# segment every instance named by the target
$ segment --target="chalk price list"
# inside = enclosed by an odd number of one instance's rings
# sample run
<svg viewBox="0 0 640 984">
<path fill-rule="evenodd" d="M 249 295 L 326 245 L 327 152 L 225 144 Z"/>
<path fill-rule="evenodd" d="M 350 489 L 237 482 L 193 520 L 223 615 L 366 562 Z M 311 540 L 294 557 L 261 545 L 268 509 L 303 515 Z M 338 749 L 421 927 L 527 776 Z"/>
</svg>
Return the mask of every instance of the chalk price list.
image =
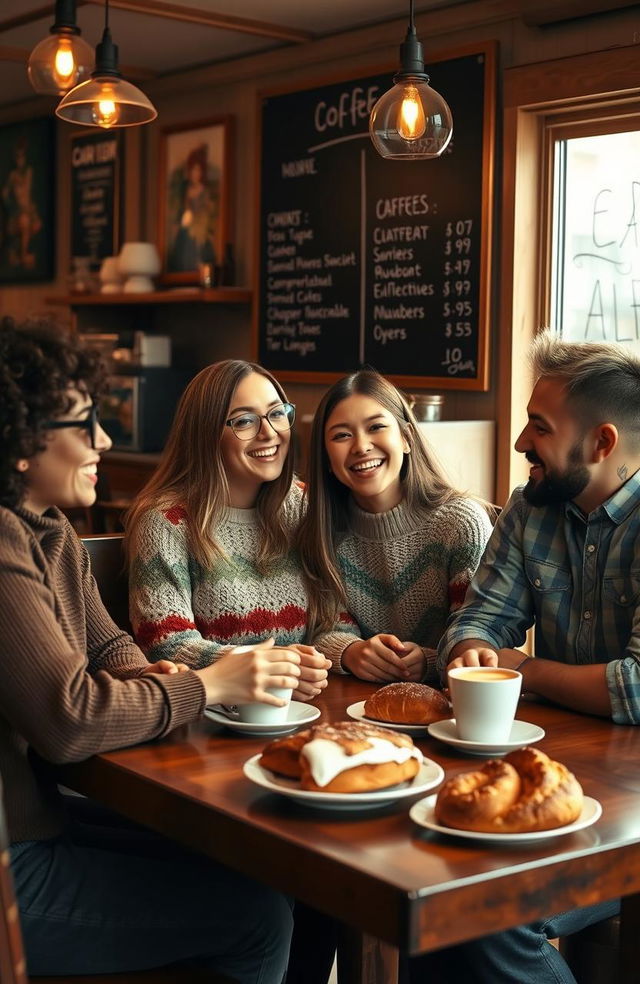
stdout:
<svg viewBox="0 0 640 984">
<path fill-rule="evenodd" d="M 447 342 L 441 364 L 449 375 L 456 375 L 462 372 L 476 372 L 475 360 L 465 357 L 465 347 L 464 340 L 472 338 L 474 331 L 473 326 L 477 312 L 474 307 L 473 286 L 475 280 L 472 257 L 475 253 L 475 244 L 473 239 L 474 221 L 468 217 L 446 222 L 444 237 L 444 250 L 442 297 L 442 314 L 444 321 L 444 335 Z"/>
<path fill-rule="evenodd" d="M 286 352 L 302 358 L 317 351 L 320 345 L 324 327 L 333 322 L 346 324 L 351 315 L 350 306 L 338 300 L 341 270 L 353 278 L 357 262 L 355 249 L 337 254 L 324 251 L 321 255 L 314 254 L 314 230 L 309 221 L 309 214 L 301 208 L 269 212 L 266 217 L 267 262 L 266 267 L 266 350 L 271 353 Z"/>
</svg>

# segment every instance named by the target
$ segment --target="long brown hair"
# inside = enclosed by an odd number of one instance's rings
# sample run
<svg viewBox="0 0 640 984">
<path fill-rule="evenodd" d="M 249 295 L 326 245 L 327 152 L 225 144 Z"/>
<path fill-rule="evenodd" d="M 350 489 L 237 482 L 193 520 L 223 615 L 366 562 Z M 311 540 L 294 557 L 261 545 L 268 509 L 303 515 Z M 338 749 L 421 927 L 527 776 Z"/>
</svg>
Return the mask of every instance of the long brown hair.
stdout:
<svg viewBox="0 0 640 984">
<path fill-rule="evenodd" d="M 215 530 L 229 505 L 229 490 L 220 445 L 233 395 L 240 380 L 253 373 L 262 375 L 272 383 L 283 402 L 287 402 L 287 397 L 277 380 L 261 366 L 242 360 L 224 360 L 206 367 L 192 379 L 180 399 L 160 464 L 127 513 L 125 525 L 127 553 L 130 563 L 136 551 L 136 541 L 141 519 L 148 511 L 182 507 L 187 515 L 190 550 L 198 563 L 208 568 L 225 553 L 215 538 Z M 291 447 L 279 478 L 261 485 L 256 504 L 261 530 L 261 545 L 258 560 L 261 569 L 266 570 L 270 562 L 287 552 L 289 541 L 282 507 L 293 479 L 293 452 Z"/>
<path fill-rule="evenodd" d="M 373 399 L 394 416 L 411 451 L 405 455 L 400 475 L 404 501 L 409 510 L 439 506 L 461 495 L 446 479 L 429 451 L 407 401 L 403 394 L 383 376 L 374 370 L 364 369 L 342 378 L 329 389 L 318 406 L 313 422 L 310 443 L 307 486 L 305 494 L 307 508 L 301 525 L 298 540 L 303 567 L 309 584 L 309 639 L 318 632 L 330 628 L 347 602 L 337 557 L 337 546 L 341 533 L 348 531 L 348 506 L 350 490 L 331 473 L 325 442 L 325 427 L 332 412 L 341 401 L 354 394 L 365 395 Z"/>
</svg>

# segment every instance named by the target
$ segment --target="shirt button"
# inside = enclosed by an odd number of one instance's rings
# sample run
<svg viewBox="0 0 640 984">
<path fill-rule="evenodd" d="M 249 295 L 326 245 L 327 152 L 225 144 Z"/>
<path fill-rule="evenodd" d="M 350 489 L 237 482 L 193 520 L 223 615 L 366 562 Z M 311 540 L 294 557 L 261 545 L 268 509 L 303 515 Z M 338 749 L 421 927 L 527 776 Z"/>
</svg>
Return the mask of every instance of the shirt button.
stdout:
<svg viewBox="0 0 640 984">
<path fill-rule="evenodd" d="M 592 553 L 595 551 L 595 547 L 593 544 L 589 544 L 587 547 L 587 551 L 588 553 Z"/>
<path fill-rule="evenodd" d="M 590 620 L 592 616 L 592 612 L 589 610 L 588 610 L 584 612 L 584 619 L 586 620 Z"/>
<path fill-rule="evenodd" d="M 540 578 L 536 578 L 534 581 L 534 583 L 536 587 L 540 587 L 542 582 Z"/>
<path fill-rule="evenodd" d="M 624 594 L 620 596 L 620 603 L 624 604 L 627 602 L 627 598 Z"/>
</svg>

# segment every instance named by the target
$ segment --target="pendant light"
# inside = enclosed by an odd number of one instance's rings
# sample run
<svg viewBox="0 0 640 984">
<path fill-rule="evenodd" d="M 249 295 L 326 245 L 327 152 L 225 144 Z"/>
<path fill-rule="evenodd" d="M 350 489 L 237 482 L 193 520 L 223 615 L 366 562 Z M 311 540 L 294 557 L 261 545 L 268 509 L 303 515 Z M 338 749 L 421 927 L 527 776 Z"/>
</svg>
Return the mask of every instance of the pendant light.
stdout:
<svg viewBox="0 0 640 984">
<path fill-rule="evenodd" d="M 30 54 L 27 68 L 29 80 L 34 90 L 39 93 L 53 95 L 61 95 L 88 78 L 94 66 L 95 58 L 94 50 L 81 36 L 80 30 L 76 24 L 76 0 L 56 0 L 54 23 L 50 29 L 49 36 L 38 43 Z"/>
<path fill-rule="evenodd" d="M 67 93 L 56 108 L 56 115 L 66 121 L 86 126 L 98 126 L 106 129 L 139 125 L 150 122 L 157 117 L 157 111 L 142 91 L 124 79 L 118 69 L 118 49 L 112 40 L 108 24 L 108 0 L 105 0 L 105 26 L 101 43 L 97 45 L 95 69 L 90 78 Z"/>
<path fill-rule="evenodd" d="M 432 159 L 441 155 L 449 143 L 453 130 L 452 114 L 445 100 L 429 84 L 429 77 L 425 72 L 422 44 L 417 38 L 414 20 L 414 0 L 410 0 L 409 21 L 406 37 L 400 48 L 401 69 L 394 77 L 394 86 L 379 99 L 371 111 L 369 129 L 372 142 L 382 157 L 397 160 L 409 160 Z"/>
</svg>

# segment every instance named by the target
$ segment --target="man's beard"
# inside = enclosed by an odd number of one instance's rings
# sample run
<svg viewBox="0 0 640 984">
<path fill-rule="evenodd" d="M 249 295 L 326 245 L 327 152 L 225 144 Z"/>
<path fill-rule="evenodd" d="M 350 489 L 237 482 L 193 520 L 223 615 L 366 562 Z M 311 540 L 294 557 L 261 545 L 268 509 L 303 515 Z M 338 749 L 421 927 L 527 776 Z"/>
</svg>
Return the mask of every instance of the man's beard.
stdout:
<svg viewBox="0 0 640 984">
<path fill-rule="evenodd" d="M 584 464 L 581 440 L 569 452 L 566 470 L 562 472 L 555 470 L 546 470 L 543 478 L 539 480 L 530 478 L 523 491 L 523 496 L 530 505 L 537 506 L 564 503 L 575 499 L 588 485 L 590 478 L 589 470 Z M 530 462 L 536 464 L 543 464 L 537 456 L 530 452 L 525 455 Z"/>
</svg>

